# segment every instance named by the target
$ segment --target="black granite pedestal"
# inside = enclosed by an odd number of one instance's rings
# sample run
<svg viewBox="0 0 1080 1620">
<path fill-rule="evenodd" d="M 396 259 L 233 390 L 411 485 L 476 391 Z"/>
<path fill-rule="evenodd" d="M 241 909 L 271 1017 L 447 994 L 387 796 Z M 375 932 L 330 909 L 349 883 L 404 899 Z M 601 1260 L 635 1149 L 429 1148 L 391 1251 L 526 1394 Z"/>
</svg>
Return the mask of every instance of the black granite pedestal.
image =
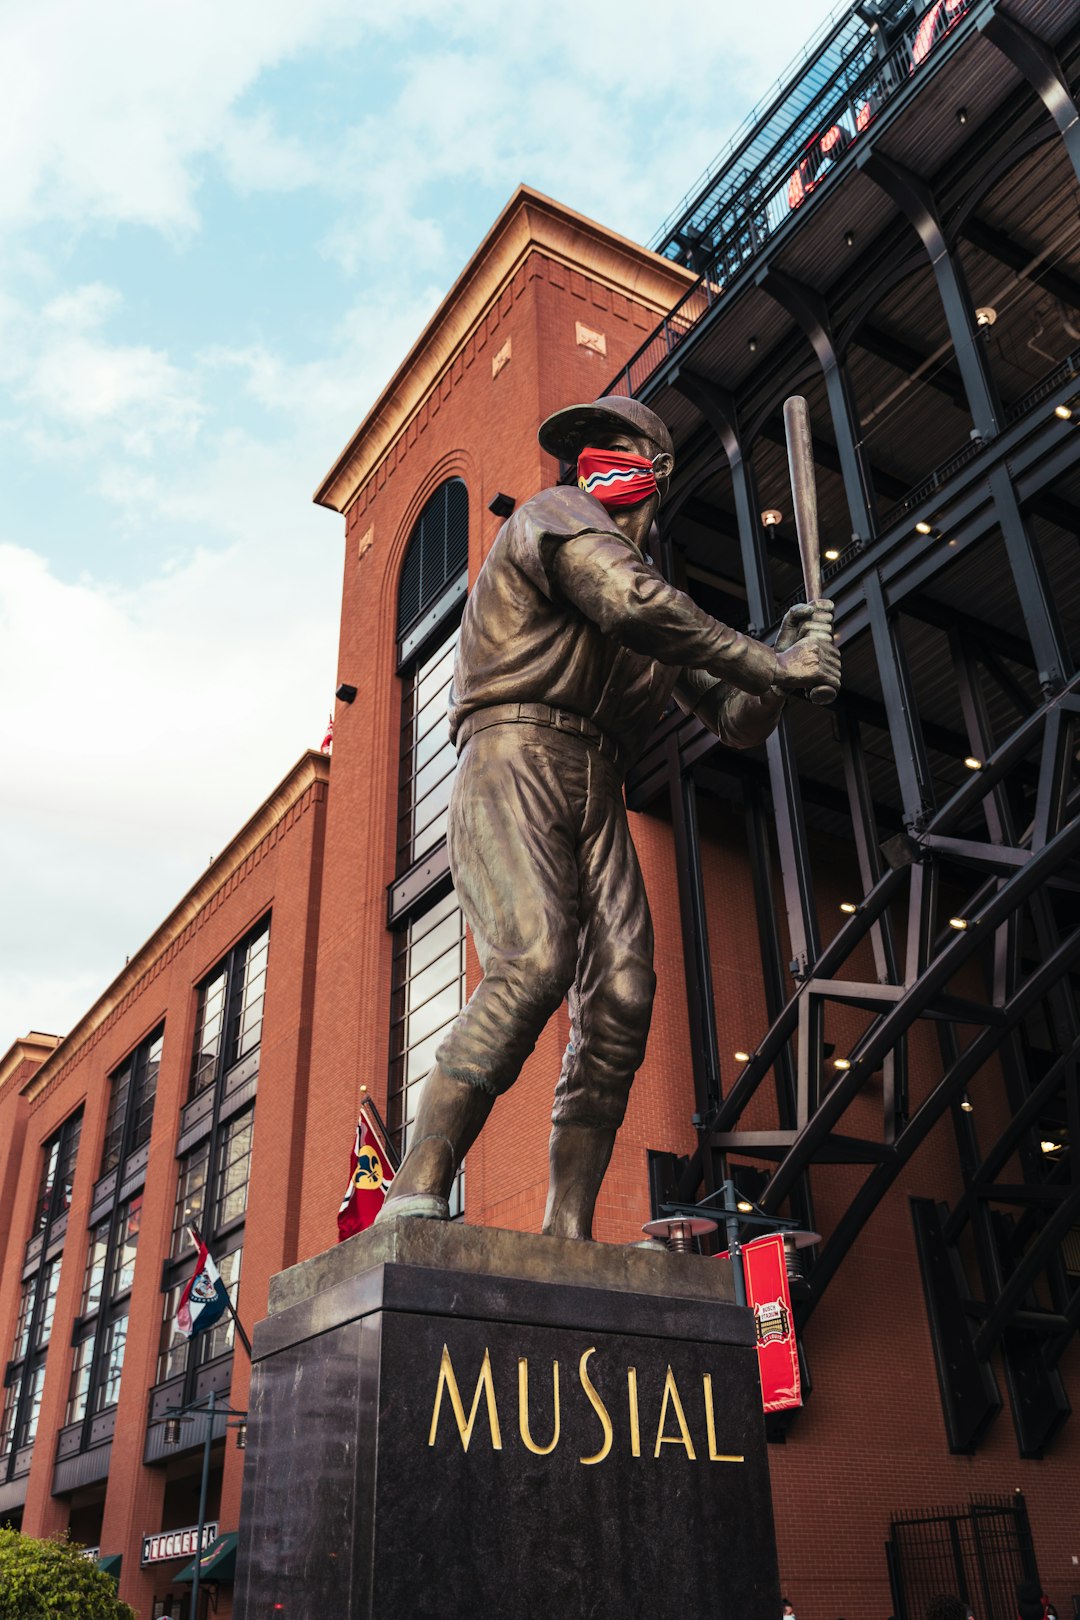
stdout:
<svg viewBox="0 0 1080 1620">
<path fill-rule="evenodd" d="M 547 1615 L 563 1620 L 775 1620 L 780 1610 L 768 1471 L 751 1315 L 730 1303 L 728 1267 L 715 1260 L 413 1220 L 383 1225 L 273 1279 L 269 1316 L 255 1331 L 235 1620 L 524 1620 Z"/>
</svg>

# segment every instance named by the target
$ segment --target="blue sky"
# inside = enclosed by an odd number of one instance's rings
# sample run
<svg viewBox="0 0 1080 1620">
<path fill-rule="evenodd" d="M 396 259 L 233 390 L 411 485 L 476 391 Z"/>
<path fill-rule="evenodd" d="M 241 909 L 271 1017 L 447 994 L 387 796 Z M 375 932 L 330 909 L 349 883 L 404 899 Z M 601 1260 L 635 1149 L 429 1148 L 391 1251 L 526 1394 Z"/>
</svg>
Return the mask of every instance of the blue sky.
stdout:
<svg viewBox="0 0 1080 1620">
<path fill-rule="evenodd" d="M 63 1034 L 304 750 L 319 743 L 332 696 L 339 601 L 341 520 L 310 505 L 312 491 L 520 180 L 639 240 L 647 240 L 827 12 L 824 3 L 717 4 L 666 13 L 639 0 L 396 2 L 392 7 L 334 0 L 8 0 L 0 13 L 0 741 L 0 1051 L 30 1027 Z"/>
</svg>

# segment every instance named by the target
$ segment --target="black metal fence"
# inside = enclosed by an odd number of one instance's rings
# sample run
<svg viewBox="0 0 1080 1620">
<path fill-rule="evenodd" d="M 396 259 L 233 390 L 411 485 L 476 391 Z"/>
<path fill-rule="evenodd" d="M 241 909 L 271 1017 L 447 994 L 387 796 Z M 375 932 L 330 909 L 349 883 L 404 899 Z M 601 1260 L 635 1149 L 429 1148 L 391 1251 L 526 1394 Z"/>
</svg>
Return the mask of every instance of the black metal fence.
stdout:
<svg viewBox="0 0 1080 1620">
<path fill-rule="evenodd" d="M 894 1518 L 886 1547 L 896 1620 L 926 1620 L 928 1606 L 937 1595 L 946 1594 L 959 1598 L 979 1620 L 1017 1620 L 1016 1586 L 1020 1580 L 1037 1578 L 1037 1569 L 1025 1500 L 1020 1491 L 1011 1496 L 975 1498 L 964 1508 Z"/>
</svg>

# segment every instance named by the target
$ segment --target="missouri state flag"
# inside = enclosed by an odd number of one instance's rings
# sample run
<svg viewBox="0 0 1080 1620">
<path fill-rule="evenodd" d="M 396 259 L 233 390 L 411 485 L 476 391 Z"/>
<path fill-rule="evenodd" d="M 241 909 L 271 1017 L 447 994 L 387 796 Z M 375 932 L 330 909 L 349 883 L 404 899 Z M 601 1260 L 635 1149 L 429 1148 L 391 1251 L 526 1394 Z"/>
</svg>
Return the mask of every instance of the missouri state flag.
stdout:
<svg viewBox="0 0 1080 1620">
<path fill-rule="evenodd" d="M 198 1251 L 194 1273 L 183 1290 L 176 1315 L 176 1329 L 183 1337 L 190 1338 L 214 1326 L 229 1307 L 229 1298 L 223 1281 L 205 1243 L 198 1238 Z"/>
<path fill-rule="evenodd" d="M 337 1216 L 338 1241 L 342 1241 L 372 1225 L 382 1206 L 393 1177 L 388 1146 L 361 1103 L 361 1112 L 351 1156 L 350 1179 Z"/>
</svg>

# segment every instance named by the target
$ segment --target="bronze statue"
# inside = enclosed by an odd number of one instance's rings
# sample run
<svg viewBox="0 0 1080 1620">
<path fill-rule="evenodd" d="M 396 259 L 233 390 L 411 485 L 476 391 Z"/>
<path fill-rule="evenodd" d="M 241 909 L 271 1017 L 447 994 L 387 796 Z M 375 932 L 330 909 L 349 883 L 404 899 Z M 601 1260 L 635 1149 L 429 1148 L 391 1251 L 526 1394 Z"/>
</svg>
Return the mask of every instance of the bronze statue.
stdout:
<svg viewBox="0 0 1080 1620">
<path fill-rule="evenodd" d="M 449 858 L 458 898 L 472 929 L 485 976 L 441 1045 L 421 1097 L 410 1146 L 380 1215 L 446 1218 L 452 1179 L 498 1097 L 513 1084 L 551 1014 L 568 996 L 572 1031 L 555 1094 L 545 1233 L 588 1240 L 597 1196 L 645 1047 L 655 986 L 651 920 L 626 817 L 622 783 L 672 696 L 734 748 L 763 741 L 777 725 L 787 694 L 839 686 L 839 654 L 831 639 L 832 602 L 818 599 L 788 612 L 774 649 L 719 623 L 663 578 L 646 554 L 647 540 L 674 464 L 672 441 L 663 420 L 635 399 L 612 396 L 555 413 L 539 429 L 541 447 L 578 467 L 579 487 L 548 488 L 525 503 L 502 526 L 466 604 L 456 658 L 449 718 L 460 756 L 449 813 Z"/>
</svg>

